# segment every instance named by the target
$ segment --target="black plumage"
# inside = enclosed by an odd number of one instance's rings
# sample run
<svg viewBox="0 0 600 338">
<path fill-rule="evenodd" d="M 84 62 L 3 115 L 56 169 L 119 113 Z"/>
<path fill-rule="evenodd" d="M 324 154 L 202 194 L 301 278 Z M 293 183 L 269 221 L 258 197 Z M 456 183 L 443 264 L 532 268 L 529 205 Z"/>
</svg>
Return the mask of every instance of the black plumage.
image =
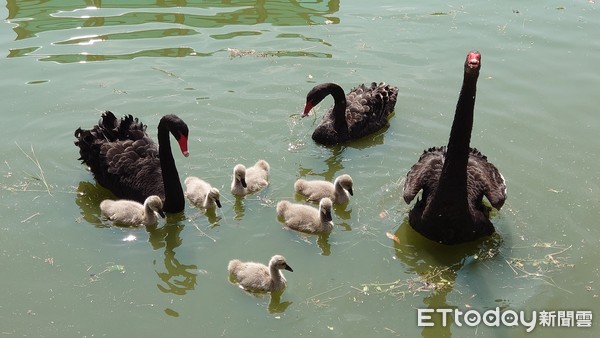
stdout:
<svg viewBox="0 0 600 338">
<path fill-rule="evenodd" d="M 341 87 L 334 83 L 324 83 L 316 86 L 308 93 L 303 116 L 307 116 L 311 109 L 329 95 L 333 96 L 334 106 L 326 112 L 321 121 L 313 132 L 312 137 L 315 142 L 325 145 L 330 145 L 342 143 L 363 137 L 379 130 L 388 125 L 388 119 L 394 109 L 397 100 L 398 88 L 382 83 L 378 84 L 374 82 L 368 87 L 363 84 L 352 89 L 346 96 Z"/>
<path fill-rule="evenodd" d="M 79 128 L 75 131 L 75 144 L 79 149 L 81 161 L 89 167 L 98 183 L 109 190 L 119 198 L 133 200 L 142 203 L 149 195 L 157 195 L 164 201 L 163 210 L 171 213 L 183 211 L 185 204 L 183 192 L 172 154 L 169 138 L 169 132 L 176 138 L 184 156 L 188 157 L 187 140 L 189 131 L 187 126 L 177 115 L 166 115 L 161 118 L 158 127 L 158 145 L 146 134 L 146 125 L 129 114 L 118 120 L 112 112 L 108 111 L 103 113 L 97 125 L 87 131 Z"/>
<path fill-rule="evenodd" d="M 476 85 L 481 65 L 481 56 L 479 52 L 470 51 L 465 62 L 463 82 L 456 109 L 448 146 L 430 148 L 421 155 L 417 163 L 412 166 L 406 177 L 403 196 L 406 203 L 410 203 L 421 189 L 423 193 L 409 213 L 409 222 L 413 228 L 427 238 L 445 244 L 456 244 L 471 241 L 492 234 L 495 230 L 489 218 L 490 208 L 483 203 L 484 195 L 493 207 L 499 210 L 504 204 L 506 197 L 506 185 L 503 177 L 495 166 L 478 150 L 470 147 L 476 92 Z"/>
</svg>

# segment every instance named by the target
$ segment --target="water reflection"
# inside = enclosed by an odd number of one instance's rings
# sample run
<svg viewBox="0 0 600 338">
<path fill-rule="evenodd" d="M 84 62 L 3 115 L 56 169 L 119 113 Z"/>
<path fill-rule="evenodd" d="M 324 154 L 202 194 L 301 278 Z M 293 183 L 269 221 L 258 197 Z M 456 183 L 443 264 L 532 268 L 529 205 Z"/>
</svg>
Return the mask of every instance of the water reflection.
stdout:
<svg viewBox="0 0 600 338">
<path fill-rule="evenodd" d="M 183 264 L 175 257 L 175 249 L 183 243 L 180 234 L 184 227 L 183 223 L 185 216 L 182 213 L 168 216 L 168 223 L 161 227 L 154 226 L 150 227 L 146 227 L 149 235 L 149 242 L 155 251 L 164 247 L 164 257 L 161 268 L 164 266 L 166 272 L 160 272 L 155 270 L 157 275 L 163 284 L 157 284 L 158 289 L 164 293 L 171 293 L 179 295 L 184 295 L 189 291 L 194 289 L 197 282 L 197 266 L 192 264 L 189 265 Z M 154 261 L 155 267 L 158 263 Z"/>
<path fill-rule="evenodd" d="M 182 213 L 175 214 L 168 214 L 166 223 L 163 226 L 155 225 L 144 227 L 150 237 L 148 241 L 154 250 L 164 249 L 163 260 L 160 265 L 157 261 L 154 261 L 156 274 L 161 282 L 157 286 L 161 292 L 182 295 L 195 288 L 197 281 L 197 266 L 192 264 L 183 264 L 176 258 L 175 249 L 182 244 L 181 232 L 184 228 L 185 215 Z M 102 200 L 108 198 L 115 198 L 110 192 L 97 184 L 93 184 L 88 182 L 80 182 L 76 199 L 76 204 L 80 207 L 82 218 L 97 227 L 110 227 L 110 225 L 104 223 L 100 215 L 99 205 Z M 158 271 L 164 267 L 164 272 Z"/>
<path fill-rule="evenodd" d="M 454 290 L 455 281 L 460 270 L 467 264 L 476 264 L 497 255 L 503 242 L 500 236 L 496 233 L 489 238 L 484 239 L 470 243 L 452 246 L 438 244 L 425 238 L 412 229 L 406 218 L 395 234 L 398 240 L 394 242 L 395 254 L 400 260 L 409 267 L 407 272 L 419 276 L 420 283 L 414 286 L 413 292 L 420 291 L 430 292 L 429 296 L 423 298 L 424 307 L 433 310 L 442 308 L 447 309 L 453 309 L 457 307 L 448 303 L 447 297 L 450 292 Z M 451 337 L 451 322 L 443 327 L 440 316 L 431 315 L 431 321 L 435 326 L 423 328 L 422 333 L 423 338 L 446 337 Z"/>
<path fill-rule="evenodd" d="M 245 294 L 252 298 L 263 299 L 269 298 L 269 303 L 267 307 L 270 314 L 277 314 L 285 312 L 287 309 L 293 302 L 289 301 L 281 301 L 281 298 L 285 290 L 286 289 L 282 290 L 270 292 L 251 292 L 240 288 Z M 229 275 L 228 279 L 230 283 L 238 287 L 239 289 L 237 282 L 233 276 Z"/>
<path fill-rule="evenodd" d="M 338 24 L 340 19 L 332 15 L 339 10 L 339 0 L 309 2 L 284 0 L 254 1 L 245 0 L 235 1 L 161 1 L 143 3 L 139 2 L 125 4 L 115 3 L 105 4 L 101 1 L 87 1 L 85 5 L 68 3 L 28 2 L 7 0 L 8 13 L 7 22 L 14 24 L 15 40 L 23 40 L 37 37 L 41 34 L 54 31 L 70 31 L 62 41 L 51 41 L 52 46 L 70 45 L 79 46 L 86 46 L 118 40 L 136 41 L 182 37 L 205 33 L 207 29 L 215 29 L 227 26 L 250 26 L 260 24 L 269 24 L 275 26 L 302 26 L 324 24 Z M 65 63 L 72 62 L 113 60 L 118 59 L 131 59 L 142 56 L 155 57 L 209 56 L 223 49 L 201 52 L 188 48 L 175 47 L 160 49 L 146 49 L 143 44 L 136 52 L 126 53 L 97 53 L 86 51 L 45 55 L 41 60 Z M 230 39 L 235 37 L 264 34 L 262 30 L 209 34 L 212 39 Z M 271 52 L 270 56 L 295 56 L 332 57 L 328 54 L 285 50 Z M 32 54 L 40 48 L 28 46 L 10 50 L 8 57 L 17 57 Z M 97 27 L 122 27 L 126 31 L 98 34 Z M 146 29 L 147 26 L 156 23 L 167 24 L 165 29 Z M 299 36 L 302 40 L 328 44 L 321 39 Z M 281 38 L 289 38 L 290 34 L 284 34 Z M 156 46 L 157 41 L 148 44 Z"/>
</svg>

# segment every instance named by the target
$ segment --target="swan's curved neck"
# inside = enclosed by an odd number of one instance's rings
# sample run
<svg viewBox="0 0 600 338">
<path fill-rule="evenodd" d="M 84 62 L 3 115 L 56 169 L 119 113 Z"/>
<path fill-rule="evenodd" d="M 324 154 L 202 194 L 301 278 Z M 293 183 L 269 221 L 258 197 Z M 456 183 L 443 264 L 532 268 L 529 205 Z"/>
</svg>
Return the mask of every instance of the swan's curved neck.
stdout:
<svg viewBox="0 0 600 338">
<path fill-rule="evenodd" d="M 476 91 L 477 76 L 465 74 L 461 90 L 457 104 L 447 149 L 445 161 L 442 170 L 440 181 L 440 189 L 450 185 L 448 188 L 455 189 L 455 193 L 461 193 L 466 197 L 467 175 L 467 167 L 470 149 L 470 141 L 473 124 L 473 119 Z"/>
<path fill-rule="evenodd" d="M 163 210 L 166 212 L 177 212 L 183 209 L 185 204 L 183 192 L 176 167 L 171 148 L 169 136 L 169 129 L 167 125 L 168 122 L 161 120 L 158 127 L 159 156 L 165 195 Z"/>
<path fill-rule="evenodd" d="M 328 89 L 334 100 L 334 105 L 332 109 L 332 116 L 336 130 L 346 130 L 348 127 L 345 114 L 347 106 L 346 96 L 343 90 L 340 86 L 335 85 L 328 88 Z"/>
</svg>

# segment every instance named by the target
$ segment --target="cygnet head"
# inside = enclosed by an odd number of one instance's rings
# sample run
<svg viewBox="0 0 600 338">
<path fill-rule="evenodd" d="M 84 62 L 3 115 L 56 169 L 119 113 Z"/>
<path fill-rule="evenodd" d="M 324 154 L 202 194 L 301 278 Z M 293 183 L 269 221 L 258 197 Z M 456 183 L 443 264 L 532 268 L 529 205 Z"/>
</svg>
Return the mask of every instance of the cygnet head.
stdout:
<svg viewBox="0 0 600 338">
<path fill-rule="evenodd" d="M 325 222 L 331 222 L 332 220 L 332 216 L 331 212 L 333 204 L 331 200 L 332 199 L 330 199 L 326 197 L 322 199 L 321 200 L 319 204 L 319 211 L 322 215 L 321 214 L 321 219 Z"/>
<path fill-rule="evenodd" d="M 144 205 L 149 207 L 152 210 L 158 213 L 162 218 L 166 217 L 164 212 L 163 211 L 163 203 L 160 197 L 156 195 L 152 195 L 145 199 Z"/>
<path fill-rule="evenodd" d="M 220 193 L 218 189 L 213 187 L 209 190 L 208 197 L 214 201 L 218 208 L 221 208 L 220 197 Z"/>
<path fill-rule="evenodd" d="M 348 191 L 348 192 L 352 197 L 353 195 L 353 181 L 350 175 L 346 174 L 343 174 L 336 179 L 343 188 Z"/>
<path fill-rule="evenodd" d="M 284 257 L 280 255 L 276 255 L 271 258 L 271 259 L 269 263 L 269 267 L 272 267 L 278 269 L 284 269 L 293 272 L 293 270 L 287 263 Z"/>
<path fill-rule="evenodd" d="M 233 171 L 234 179 L 240 181 L 242 186 L 245 188 L 247 187 L 246 181 L 245 180 L 246 172 L 246 168 L 243 164 L 239 164 L 235 166 Z"/>
</svg>

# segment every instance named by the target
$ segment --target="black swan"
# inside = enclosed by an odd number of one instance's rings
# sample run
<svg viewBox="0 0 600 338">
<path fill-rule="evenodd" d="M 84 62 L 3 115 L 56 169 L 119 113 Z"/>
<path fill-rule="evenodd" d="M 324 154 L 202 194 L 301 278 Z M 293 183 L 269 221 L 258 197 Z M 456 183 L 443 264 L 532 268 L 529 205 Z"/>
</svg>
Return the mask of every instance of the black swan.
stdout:
<svg viewBox="0 0 600 338">
<path fill-rule="evenodd" d="M 315 142 L 325 145 L 333 145 L 360 138 L 379 130 L 388 125 L 388 119 L 394 108 L 397 100 L 398 88 L 390 86 L 384 83 L 377 84 L 373 82 L 369 88 L 363 84 L 353 89 L 346 95 L 341 87 L 334 83 L 325 83 L 317 85 L 308 93 L 305 107 L 302 117 L 307 116 L 312 108 L 319 103 L 327 96 L 331 94 L 334 100 L 334 106 L 326 112 L 321 121 L 312 134 L 312 138 Z"/>
<path fill-rule="evenodd" d="M 410 203 L 421 189 L 424 191 L 409 214 L 409 222 L 413 229 L 429 239 L 445 244 L 457 244 L 474 240 L 492 234 L 495 230 L 489 218 L 490 208 L 482 203 L 484 195 L 493 207 L 499 210 L 504 204 L 506 197 L 506 188 L 504 179 L 495 166 L 487 161 L 487 158 L 476 149 L 470 147 L 470 142 L 476 93 L 476 85 L 481 65 L 481 54 L 476 51 L 470 51 L 467 56 L 464 66 L 464 77 L 456 108 L 455 114 L 447 147 L 434 147 L 426 150 L 408 172 L 404 187 L 403 197 L 406 203 Z"/>
<path fill-rule="evenodd" d="M 158 125 L 158 145 L 146 134 L 146 125 L 129 115 L 118 120 L 112 112 L 107 111 L 102 114 L 99 124 L 88 130 L 83 130 L 79 127 L 75 132 L 75 145 L 79 147 L 80 160 L 89 167 L 98 183 L 109 190 L 119 198 L 133 200 L 142 203 L 149 195 L 157 195 L 164 200 L 163 211 L 171 213 L 181 212 L 185 205 L 184 195 L 172 154 L 169 137 L 169 132 L 176 138 L 184 156 L 188 156 L 187 140 L 189 131 L 185 122 L 175 115 L 166 115 L 162 117 Z"/>
</svg>

